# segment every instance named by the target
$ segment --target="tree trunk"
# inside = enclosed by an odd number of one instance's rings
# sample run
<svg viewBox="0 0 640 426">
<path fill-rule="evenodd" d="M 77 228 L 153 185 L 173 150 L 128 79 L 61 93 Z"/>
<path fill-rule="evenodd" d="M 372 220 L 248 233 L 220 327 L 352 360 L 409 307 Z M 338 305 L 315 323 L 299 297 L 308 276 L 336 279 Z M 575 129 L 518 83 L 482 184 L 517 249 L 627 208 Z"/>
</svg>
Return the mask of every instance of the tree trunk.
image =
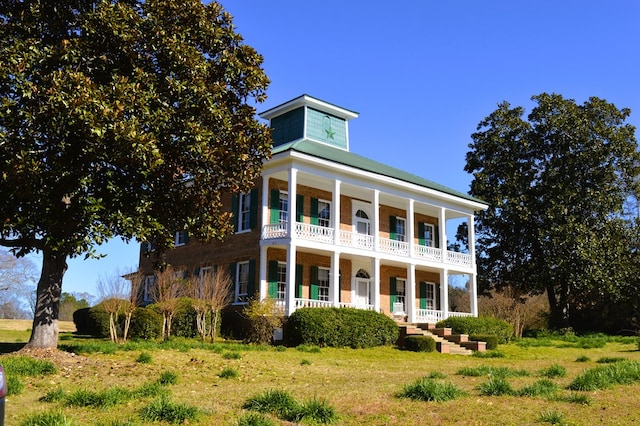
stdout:
<svg viewBox="0 0 640 426">
<path fill-rule="evenodd" d="M 29 341 L 26 346 L 32 348 L 46 348 L 53 349 L 57 348 L 58 338 L 58 329 L 59 307 L 62 289 L 62 279 L 67 269 L 66 256 L 45 250 L 43 253 L 43 262 L 41 275 L 37 287 L 35 311 L 31 336 Z"/>
</svg>

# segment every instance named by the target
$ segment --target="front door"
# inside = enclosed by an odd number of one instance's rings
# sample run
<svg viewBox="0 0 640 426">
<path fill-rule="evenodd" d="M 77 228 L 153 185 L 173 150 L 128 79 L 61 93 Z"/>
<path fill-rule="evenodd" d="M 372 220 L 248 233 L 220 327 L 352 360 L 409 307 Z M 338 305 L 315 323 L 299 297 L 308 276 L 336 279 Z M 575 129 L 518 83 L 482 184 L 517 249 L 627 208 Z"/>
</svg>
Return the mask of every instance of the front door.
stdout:
<svg viewBox="0 0 640 426">
<path fill-rule="evenodd" d="M 356 278 L 356 283 L 355 287 L 356 291 L 355 300 L 355 304 L 358 306 L 369 306 L 369 296 L 370 280 L 368 279 Z"/>
</svg>

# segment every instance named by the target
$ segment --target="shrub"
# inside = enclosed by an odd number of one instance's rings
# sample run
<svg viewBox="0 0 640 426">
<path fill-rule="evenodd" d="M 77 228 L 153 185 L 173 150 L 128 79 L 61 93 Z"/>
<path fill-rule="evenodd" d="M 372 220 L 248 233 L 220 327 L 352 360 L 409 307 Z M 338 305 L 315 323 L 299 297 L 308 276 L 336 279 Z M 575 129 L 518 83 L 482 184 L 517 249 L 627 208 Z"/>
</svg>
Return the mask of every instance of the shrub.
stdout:
<svg viewBox="0 0 640 426">
<path fill-rule="evenodd" d="M 436 343 L 434 339 L 429 336 L 417 335 L 410 335 L 405 338 L 404 347 L 406 350 L 416 352 L 433 352 L 436 347 Z"/>
<path fill-rule="evenodd" d="M 156 399 L 146 406 L 142 408 L 140 415 L 143 420 L 156 422 L 161 421 L 177 424 L 187 424 L 197 419 L 199 412 L 198 407 L 190 406 L 185 404 L 172 402 L 166 397 L 161 397 Z"/>
<path fill-rule="evenodd" d="M 444 383 L 428 377 L 424 377 L 411 384 L 405 386 L 402 392 L 398 394 L 399 397 L 408 398 L 415 400 L 440 402 L 447 401 L 459 398 L 465 395 L 465 393 L 454 385 L 450 383 Z"/>
<path fill-rule="evenodd" d="M 372 311 L 363 310 L 352 308 L 305 308 L 295 311 L 289 318 L 286 325 L 285 335 L 290 346 L 297 346 L 303 344 L 318 346 L 364 348 L 394 344 L 397 340 L 399 332 L 397 325 L 392 319 L 383 314 Z"/>
<path fill-rule="evenodd" d="M 52 412 L 47 412 L 32 414 L 28 416 L 25 420 L 20 423 L 20 426 L 72 426 L 76 424 L 72 420 L 67 418 L 63 413 L 58 411 Z"/>
<path fill-rule="evenodd" d="M 172 336 L 179 337 L 185 337 L 189 338 L 196 337 L 198 334 L 196 321 L 197 317 L 196 311 L 193 307 L 193 300 L 190 298 L 180 298 L 178 301 L 177 308 L 172 321 Z"/>
<path fill-rule="evenodd" d="M 451 328 L 454 334 L 466 334 L 470 336 L 483 335 L 495 335 L 498 339 L 498 343 L 507 343 L 513 335 L 513 327 L 505 321 L 496 318 L 488 317 L 450 317 L 445 320 L 438 322 L 435 327 L 442 328 Z"/>
<path fill-rule="evenodd" d="M 242 312 L 248 323 L 248 328 L 245 342 L 249 343 L 268 344 L 272 343 L 274 330 L 282 326 L 283 318 L 278 314 L 274 300 L 269 298 L 260 300 L 258 299 L 252 299 Z"/>
<path fill-rule="evenodd" d="M 82 308 L 73 312 L 73 321 L 75 325 L 76 329 L 76 333 L 82 335 L 93 335 L 89 317 L 90 308 Z"/>
<path fill-rule="evenodd" d="M 146 308 L 136 308 L 132 314 L 131 322 L 129 332 L 129 336 L 134 339 L 156 339 L 162 337 L 162 316 L 157 312 L 154 309 L 145 307 Z"/>
<path fill-rule="evenodd" d="M 135 361 L 138 363 L 146 364 L 150 364 L 152 361 L 152 356 L 147 352 L 141 352 L 138 356 Z"/>
<path fill-rule="evenodd" d="M 95 337 L 102 338 L 110 338 L 110 334 L 109 315 L 105 310 L 101 303 L 96 306 L 89 308 L 88 314 L 88 319 L 87 330 L 89 334 Z"/>
<path fill-rule="evenodd" d="M 477 341 L 486 342 L 486 350 L 496 350 L 498 346 L 498 336 L 490 334 L 475 334 L 469 336 L 469 340 L 473 341 Z"/>
</svg>

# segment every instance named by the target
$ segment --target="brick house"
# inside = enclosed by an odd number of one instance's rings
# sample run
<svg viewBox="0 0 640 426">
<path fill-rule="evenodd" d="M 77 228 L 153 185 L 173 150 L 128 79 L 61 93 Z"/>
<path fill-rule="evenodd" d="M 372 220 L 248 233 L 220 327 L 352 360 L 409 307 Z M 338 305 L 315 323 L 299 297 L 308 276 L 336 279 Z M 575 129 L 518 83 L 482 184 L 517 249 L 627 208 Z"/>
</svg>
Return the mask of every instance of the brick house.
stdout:
<svg viewBox="0 0 640 426">
<path fill-rule="evenodd" d="M 300 307 L 352 307 L 375 310 L 412 322 L 435 322 L 453 315 L 477 315 L 476 269 L 474 246 L 474 212 L 488 208 L 482 201 L 430 181 L 349 152 L 348 124 L 358 113 L 304 95 L 259 114 L 273 127 L 273 151 L 254 189 L 247 194 L 226 194 L 225 202 L 233 213 L 235 233 L 219 244 L 191 241 L 184 233 L 176 233 L 175 248 L 164 255 L 166 261 L 177 269 L 201 274 L 213 268 L 228 268 L 233 284 L 233 304 L 240 307 L 253 297 L 272 297 L 288 316 Z M 458 275 L 465 285 L 469 296 L 468 312 L 454 312 L 449 309 L 448 286 L 449 278 Z M 469 247 L 468 254 L 447 250 L 447 233 L 452 234 L 461 222 L 467 222 Z M 153 257 L 140 255 L 140 271 L 145 273 L 144 297 L 148 299 L 149 286 L 153 285 Z"/>
</svg>

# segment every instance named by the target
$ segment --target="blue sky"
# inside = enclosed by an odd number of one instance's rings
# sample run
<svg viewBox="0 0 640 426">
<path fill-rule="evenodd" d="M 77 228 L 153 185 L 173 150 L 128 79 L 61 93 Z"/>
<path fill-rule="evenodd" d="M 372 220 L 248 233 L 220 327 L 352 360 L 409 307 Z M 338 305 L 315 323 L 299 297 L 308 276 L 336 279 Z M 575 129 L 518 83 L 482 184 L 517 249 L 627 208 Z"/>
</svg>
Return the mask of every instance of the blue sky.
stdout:
<svg viewBox="0 0 640 426">
<path fill-rule="evenodd" d="M 640 2 L 633 0 L 617 1 L 569 0 L 505 1 L 441 1 L 423 0 L 386 2 L 364 1 L 234 0 L 221 2 L 233 16 L 237 31 L 265 57 L 264 67 L 271 80 L 267 102 L 257 107 L 260 112 L 305 93 L 361 114 L 350 122 L 350 147 L 352 151 L 464 192 L 468 191 L 472 177 L 463 170 L 470 137 L 479 122 L 505 100 L 531 110 L 531 96 L 544 92 L 555 92 L 581 103 L 593 95 L 633 111 L 628 122 L 640 128 Z M 113 241 L 97 249 L 108 256 L 98 261 L 70 260 L 62 291 L 96 293 L 95 284 L 100 276 L 138 267 L 138 245 Z"/>
</svg>

